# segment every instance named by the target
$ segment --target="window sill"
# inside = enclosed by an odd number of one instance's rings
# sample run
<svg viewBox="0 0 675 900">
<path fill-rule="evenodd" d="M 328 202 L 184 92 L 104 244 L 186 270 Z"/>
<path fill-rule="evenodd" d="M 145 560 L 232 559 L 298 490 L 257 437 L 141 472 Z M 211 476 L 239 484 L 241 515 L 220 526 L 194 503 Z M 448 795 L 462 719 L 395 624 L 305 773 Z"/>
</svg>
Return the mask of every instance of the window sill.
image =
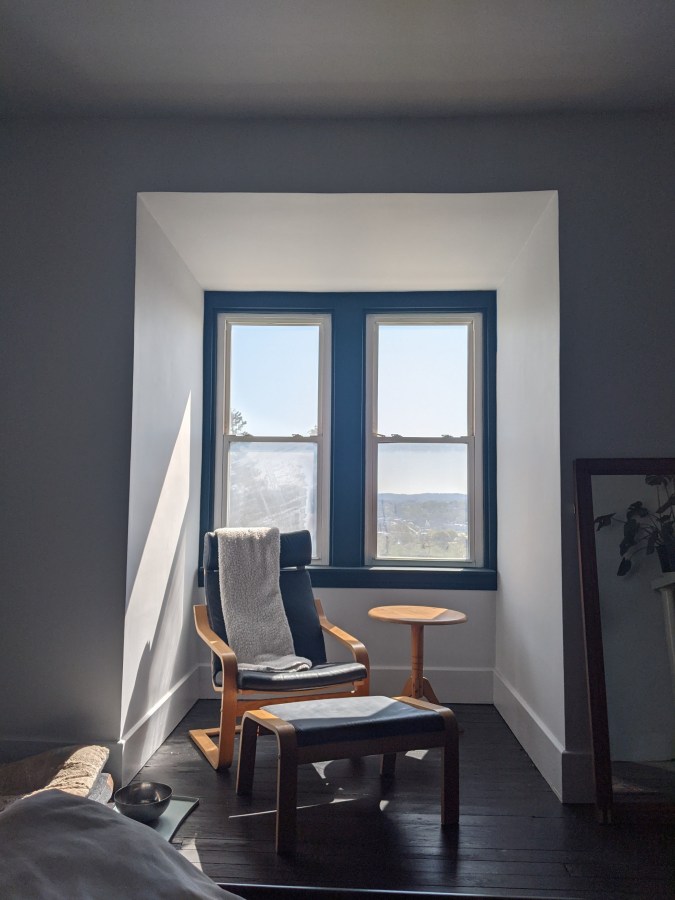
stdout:
<svg viewBox="0 0 675 900">
<path fill-rule="evenodd" d="M 313 587 L 350 588 L 368 588 L 460 590 L 474 590 L 495 591 L 497 587 L 497 572 L 493 569 L 480 568 L 452 569 L 400 567 L 313 567 L 308 567 Z M 200 566 L 197 573 L 198 587 L 204 587 L 204 569 Z"/>
<path fill-rule="evenodd" d="M 497 589 L 497 573 L 495 569 L 477 568 L 457 568 L 453 569 L 401 567 L 333 567 L 308 567 L 313 587 L 415 589 L 424 590 L 433 589 L 478 590 L 493 591 Z"/>
</svg>

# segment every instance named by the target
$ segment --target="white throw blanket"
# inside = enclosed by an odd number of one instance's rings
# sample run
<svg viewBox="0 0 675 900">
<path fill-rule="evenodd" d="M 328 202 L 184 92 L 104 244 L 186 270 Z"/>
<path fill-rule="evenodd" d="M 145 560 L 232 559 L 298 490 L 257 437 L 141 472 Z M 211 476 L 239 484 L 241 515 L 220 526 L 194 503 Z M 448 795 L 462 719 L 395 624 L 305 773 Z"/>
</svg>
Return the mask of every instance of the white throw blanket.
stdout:
<svg viewBox="0 0 675 900">
<path fill-rule="evenodd" d="M 303 670 L 311 667 L 311 661 L 295 655 L 293 641 L 279 587 L 280 534 L 278 528 L 224 528 L 216 531 L 218 547 L 219 581 L 223 614 L 228 642 L 236 654 L 239 668 L 266 672 Z"/>
</svg>

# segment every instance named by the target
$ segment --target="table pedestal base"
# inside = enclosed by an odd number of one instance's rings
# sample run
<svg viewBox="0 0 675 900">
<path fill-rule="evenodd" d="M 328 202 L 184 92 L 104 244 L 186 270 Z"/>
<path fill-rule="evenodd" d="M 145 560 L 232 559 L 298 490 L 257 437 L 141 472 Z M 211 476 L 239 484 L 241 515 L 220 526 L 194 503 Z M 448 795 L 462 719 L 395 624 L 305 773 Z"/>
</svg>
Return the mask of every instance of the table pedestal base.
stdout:
<svg viewBox="0 0 675 900">
<path fill-rule="evenodd" d="M 441 704 L 437 697 L 427 678 L 423 676 L 421 679 L 421 684 L 416 691 L 413 685 L 413 679 L 411 675 L 406 681 L 400 695 L 416 699 L 426 699 L 435 704 Z"/>
<path fill-rule="evenodd" d="M 424 661 L 424 624 L 411 623 L 411 674 L 408 678 L 402 690 L 402 695 L 417 699 L 425 699 L 438 705 L 439 701 L 427 678 L 423 675 Z"/>
</svg>

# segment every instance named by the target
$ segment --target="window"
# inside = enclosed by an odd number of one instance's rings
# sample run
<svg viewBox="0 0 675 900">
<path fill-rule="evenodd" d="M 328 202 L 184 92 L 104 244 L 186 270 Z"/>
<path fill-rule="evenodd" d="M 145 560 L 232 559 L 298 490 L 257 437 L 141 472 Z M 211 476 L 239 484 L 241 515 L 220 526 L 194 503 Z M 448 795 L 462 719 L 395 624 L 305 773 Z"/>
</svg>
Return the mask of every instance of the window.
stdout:
<svg viewBox="0 0 675 900">
<path fill-rule="evenodd" d="M 328 563 L 328 520 L 330 433 L 330 318 L 325 315 L 229 315 L 225 312 L 218 317 L 217 441 L 214 522 L 229 526 L 276 525 L 283 531 L 310 530 L 315 563 Z"/>
<path fill-rule="evenodd" d="M 482 458 L 482 392 L 479 385 L 482 374 L 482 317 L 448 313 L 429 314 L 411 312 L 397 315 L 371 315 L 367 317 L 367 339 L 366 526 L 366 561 L 376 564 L 396 562 L 419 565 L 482 565 L 482 478 L 474 463 Z"/>
<path fill-rule="evenodd" d="M 496 588 L 495 428 L 495 292 L 337 293 L 207 292 L 205 296 L 204 395 L 204 449 L 202 473 L 202 532 L 220 526 L 277 524 L 282 530 L 310 529 L 314 550 L 312 581 L 317 586 Z"/>
</svg>

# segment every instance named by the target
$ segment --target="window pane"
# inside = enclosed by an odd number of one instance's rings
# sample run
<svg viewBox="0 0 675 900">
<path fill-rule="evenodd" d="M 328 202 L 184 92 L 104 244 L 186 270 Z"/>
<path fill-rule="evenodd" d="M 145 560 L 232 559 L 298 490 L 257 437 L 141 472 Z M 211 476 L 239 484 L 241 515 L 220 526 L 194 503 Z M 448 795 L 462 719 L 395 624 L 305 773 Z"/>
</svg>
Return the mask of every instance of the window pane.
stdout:
<svg viewBox="0 0 675 900">
<path fill-rule="evenodd" d="M 313 547 L 316 547 L 317 476 L 317 448 L 315 444 L 304 444 L 275 442 L 265 443 L 237 442 L 230 445 L 228 483 L 229 487 L 227 525 L 231 527 L 262 526 L 276 526 L 282 531 L 308 529 L 311 533 Z"/>
<path fill-rule="evenodd" d="M 231 329 L 230 390 L 230 433 L 260 435 L 307 435 L 316 433 L 318 422 L 319 332 L 319 325 L 248 325 L 234 324 Z"/>
<path fill-rule="evenodd" d="M 467 447 L 463 444 L 379 444 L 378 449 L 377 558 L 396 558 L 453 560 L 465 560 L 469 558 L 468 534 L 467 481 Z"/>
<path fill-rule="evenodd" d="M 406 436 L 437 436 L 448 435 L 459 437 L 467 434 L 467 417 L 468 325 L 394 325 L 380 324 L 378 331 L 378 409 L 376 431 L 386 435 L 398 434 Z"/>
</svg>

